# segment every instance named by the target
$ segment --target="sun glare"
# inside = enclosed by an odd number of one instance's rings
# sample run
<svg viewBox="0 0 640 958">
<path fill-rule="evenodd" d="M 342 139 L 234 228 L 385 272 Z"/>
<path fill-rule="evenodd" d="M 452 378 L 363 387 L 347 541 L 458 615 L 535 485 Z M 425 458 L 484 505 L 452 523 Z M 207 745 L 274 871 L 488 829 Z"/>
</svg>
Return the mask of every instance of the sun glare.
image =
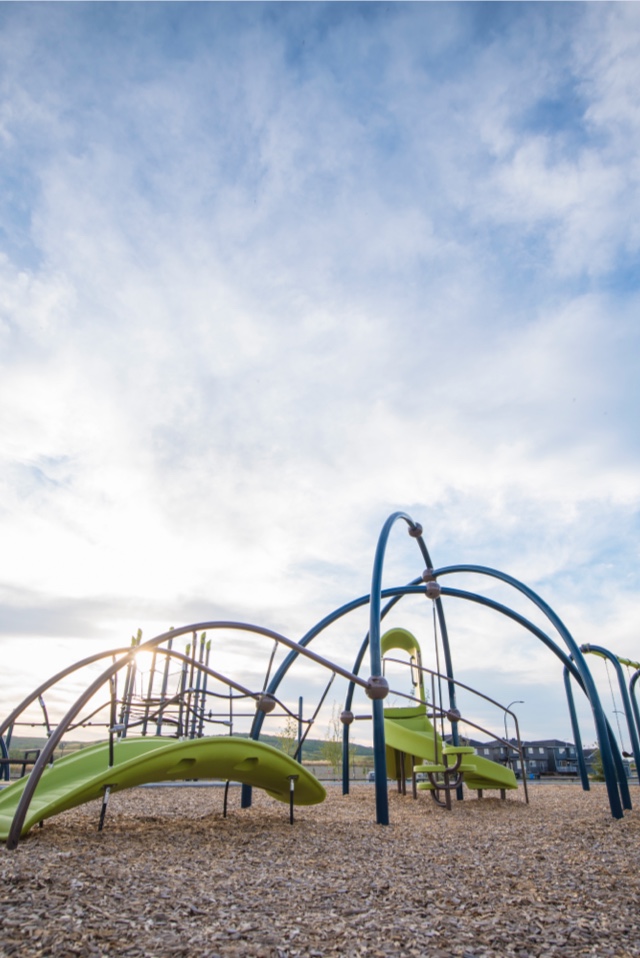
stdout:
<svg viewBox="0 0 640 958">
<path fill-rule="evenodd" d="M 155 667 L 155 653 L 148 651 L 142 651 L 135 654 L 136 671 L 142 675 L 146 675 L 152 671 Z"/>
</svg>

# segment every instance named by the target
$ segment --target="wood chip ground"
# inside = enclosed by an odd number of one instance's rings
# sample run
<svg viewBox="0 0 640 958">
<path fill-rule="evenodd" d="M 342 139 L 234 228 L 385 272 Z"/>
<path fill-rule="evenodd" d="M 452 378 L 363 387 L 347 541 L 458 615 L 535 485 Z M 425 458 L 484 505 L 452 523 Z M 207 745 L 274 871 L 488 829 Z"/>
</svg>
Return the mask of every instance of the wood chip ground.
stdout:
<svg viewBox="0 0 640 958">
<path fill-rule="evenodd" d="M 415 800 L 390 792 L 390 827 L 376 826 L 374 786 L 356 786 L 348 797 L 332 786 L 324 805 L 297 809 L 295 825 L 289 826 L 287 807 L 256 791 L 252 809 L 240 810 L 239 789 L 231 789 L 228 819 L 222 819 L 222 788 L 141 788 L 111 796 L 104 830 L 98 834 L 99 802 L 73 810 L 33 830 L 14 853 L 0 847 L 0 956 L 170 958 L 226 958 L 230 956 L 289 958 L 424 956 L 431 958 L 555 958 L 640 956 L 640 812 L 627 812 L 622 820 L 611 819 L 603 785 L 584 793 L 578 785 L 533 785 L 530 806 L 511 794 L 505 803 L 491 797 L 454 802 L 452 813 L 436 807 L 425 792 Z"/>
</svg>

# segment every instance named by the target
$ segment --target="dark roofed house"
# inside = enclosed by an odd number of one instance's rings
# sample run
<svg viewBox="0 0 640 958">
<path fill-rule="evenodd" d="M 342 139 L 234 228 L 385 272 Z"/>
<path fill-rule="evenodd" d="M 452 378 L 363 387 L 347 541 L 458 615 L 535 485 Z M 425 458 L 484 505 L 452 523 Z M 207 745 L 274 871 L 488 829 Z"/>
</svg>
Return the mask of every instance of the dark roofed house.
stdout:
<svg viewBox="0 0 640 958">
<path fill-rule="evenodd" d="M 547 740 L 523 741 L 522 743 L 527 774 L 538 777 L 548 775 L 578 775 L 577 756 L 575 745 L 557 739 Z M 513 748 L 508 750 L 504 743 L 498 740 L 486 742 L 473 743 L 478 754 L 500 764 L 511 766 L 518 775 L 520 772 L 520 765 L 517 751 Z M 517 740 L 509 739 L 510 743 L 517 748 Z"/>
</svg>

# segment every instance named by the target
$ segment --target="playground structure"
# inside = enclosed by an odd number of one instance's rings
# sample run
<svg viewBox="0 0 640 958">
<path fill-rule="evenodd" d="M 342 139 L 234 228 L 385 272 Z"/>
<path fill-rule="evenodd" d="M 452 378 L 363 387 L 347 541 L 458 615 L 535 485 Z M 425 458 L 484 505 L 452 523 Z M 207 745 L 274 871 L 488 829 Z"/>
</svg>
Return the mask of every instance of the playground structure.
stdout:
<svg viewBox="0 0 640 958">
<path fill-rule="evenodd" d="M 640 673 L 640 663 L 617 655 L 602 646 L 590 644 L 583 644 L 580 650 L 585 654 L 593 654 L 604 660 L 611 699 L 617 727 L 619 740 L 623 751 L 623 758 L 633 758 L 637 775 L 640 775 L 640 712 L 635 689 Z M 611 663 L 616 675 L 623 709 L 622 714 L 617 708 L 617 704 L 609 670 L 609 663 Z M 624 736 L 620 722 L 620 714 L 624 715 L 626 721 L 631 751 L 624 751 Z M 628 685 L 623 669 L 625 666 L 627 670 Z M 631 675 L 631 669 L 635 670 Z"/>
<path fill-rule="evenodd" d="M 499 789 L 501 796 L 518 786 L 513 770 L 484 759 L 460 740 L 460 723 L 489 734 L 495 734 L 461 714 L 457 706 L 458 689 L 472 690 L 455 679 L 443 598 L 469 600 L 504 615 L 537 637 L 563 664 L 571 721 L 578 745 L 579 731 L 569 679 L 574 678 L 591 705 L 612 816 L 620 818 L 631 800 L 620 753 L 581 649 L 554 611 L 528 587 L 504 573 L 486 567 L 463 565 L 434 569 L 419 524 L 400 511 L 387 518 L 376 547 L 370 593 L 353 600 L 322 619 L 297 641 L 261 626 L 238 622 L 210 621 L 173 629 L 143 643 L 139 634 L 130 646 L 93 655 L 63 670 L 33 691 L 0 725 L 1 761 L 8 778 L 10 738 L 19 726 L 44 727 L 48 739 L 28 775 L 0 791 L 0 836 L 12 850 L 35 823 L 83 802 L 102 798 L 99 828 L 103 825 L 110 793 L 142 783 L 207 778 L 225 782 L 225 808 L 229 781 L 242 783 L 242 807 L 249 807 L 254 786 L 289 804 L 291 822 L 294 806 L 322 802 L 324 789 L 299 762 L 302 747 L 336 677 L 346 680 L 347 688 L 341 717 L 343 732 L 343 793 L 349 792 L 349 737 L 354 720 L 367 717 L 373 725 L 376 819 L 381 826 L 389 823 L 387 775 L 395 777 L 402 792 L 410 775 L 414 792 L 428 789 L 438 804 L 450 808 L 452 793 L 462 800 L 464 785 L 481 795 L 485 789 Z M 526 597 L 544 615 L 567 648 L 567 652 L 535 624 L 516 611 L 488 597 L 442 585 L 449 575 L 469 573 L 499 580 Z M 431 600 L 437 669 L 423 667 L 420 645 L 410 631 L 393 626 L 382 635 L 382 625 L 401 600 L 415 596 Z M 368 609 L 369 627 L 350 670 L 309 648 L 311 642 L 359 609 Z M 383 589 L 382 575 L 390 531 L 403 521 L 416 542 L 426 569 L 407 585 Z M 240 635 L 248 645 L 242 662 L 255 661 L 257 643 L 272 644 L 265 674 L 252 688 L 211 667 L 211 650 L 220 638 L 232 636 L 236 661 Z M 310 717 L 305 718 L 301 698 L 295 712 L 280 691 L 294 665 L 322 669 L 329 678 Z M 297 723 L 298 741 L 293 757 L 259 741 L 265 720 L 285 716 Z M 77 690 L 84 670 L 100 673 L 92 678 L 57 724 L 52 726 L 44 696 L 70 678 Z M 63 755 L 65 735 L 93 727 L 105 730 L 106 740 L 75 753 Z M 403 661 L 411 674 L 412 693 L 390 688 L 384 669 Z M 523 762 L 515 713 L 482 695 L 515 721 L 518 744 L 496 737 Z M 354 715 L 355 690 L 366 693 L 368 716 Z M 405 700 L 401 708 L 383 706 L 388 695 Z M 368 652 L 371 676 L 364 680 L 359 674 Z M 580 770 L 584 789 L 590 787 L 583 763 Z M 246 738 L 233 732 L 250 722 Z M 209 734 L 220 725 L 224 734 Z M 184 651 L 177 646 L 188 638 Z"/>
<path fill-rule="evenodd" d="M 385 633 L 380 641 L 384 661 L 391 661 L 387 653 L 399 649 L 408 653 L 413 667 L 418 671 L 415 679 L 420 704 L 408 708 L 384 708 L 384 722 L 388 774 L 397 779 L 401 791 L 405 791 L 407 764 L 411 770 L 414 791 L 429 790 L 436 803 L 451 809 L 451 792 L 459 789 L 463 782 L 470 789 L 475 789 L 481 797 L 483 790 L 499 788 L 503 799 L 507 789 L 517 789 L 517 782 L 513 770 L 477 755 L 475 748 L 459 744 L 446 744 L 445 737 L 437 732 L 437 722 L 444 717 L 441 712 L 428 714 L 428 700 L 424 684 L 425 672 L 430 674 L 432 682 L 431 702 L 436 701 L 435 682 L 438 674 L 423 667 L 421 663 L 421 649 L 415 637 L 406 630 L 397 627 Z M 523 786 L 528 800 L 525 769 L 518 731 L 519 755 L 523 776 Z M 458 714 L 449 714 L 449 721 L 455 723 L 460 721 Z M 426 776 L 426 781 L 417 782 L 417 774 Z"/>
</svg>

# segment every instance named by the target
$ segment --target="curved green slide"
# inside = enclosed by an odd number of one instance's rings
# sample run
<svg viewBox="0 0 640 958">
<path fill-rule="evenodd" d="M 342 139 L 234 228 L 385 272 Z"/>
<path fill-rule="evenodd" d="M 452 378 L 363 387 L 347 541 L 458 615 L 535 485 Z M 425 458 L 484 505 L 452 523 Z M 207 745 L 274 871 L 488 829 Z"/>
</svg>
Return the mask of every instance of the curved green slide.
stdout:
<svg viewBox="0 0 640 958">
<path fill-rule="evenodd" d="M 411 707 L 384 709 L 385 738 L 387 749 L 387 766 L 389 777 L 397 777 L 398 768 L 397 757 L 400 752 L 409 757 L 404 763 L 406 769 L 411 770 L 414 758 L 430 764 L 442 766 L 445 755 L 452 766 L 461 755 L 461 763 L 458 771 L 463 773 L 463 783 L 472 789 L 517 789 L 518 785 L 513 770 L 475 754 L 475 750 L 468 747 L 443 746 L 442 740 L 427 715 L 426 704 Z M 419 669 L 421 663 L 420 648 L 418 642 L 410 632 L 401 628 L 394 628 L 385 633 L 381 640 L 382 655 L 398 648 L 408 653 Z M 425 701 L 422 673 L 419 672 L 418 685 L 421 697 Z"/>
<path fill-rule="evenodd" d="M 443 762 L 443 757 L 447 755 L 450 765 L 454 764 L 459 753 L 463 755 L 458 771 L 463 773 L 463 783 L 471 789 L 517 789 L 518 785 L 513 770 L 475 754 L 473 749 L 443 746 L 440 736 L 436 733 L 427 715 L 425 705 L 412 708 L 384 709 L 384 717 L 388 772 L 390 777 L 397 777 L 396 752 L 402 752 L 411 757 L 440 767 Z M 413 763 L 405 762 L 405 767 L 410 770 Z"/>
<path fill-rule="evenodd" d="M 152 782 L 175 781 L 189 779 L 213 779 L 238 782 L 262 789 L 281 802 L 290 802 L 291 777 L 295 776 L 293 802 L 297 805 L 310 805 L 322 802 L 326 796 L 325 789 L 311 773 L 285 753 L 262 742 L 231 736 L 222 736 L 187 740 L 181 740 L 146 737 L 118 740 L 113 747 L 113 765 L 109 766 L 109 743 L 99 743 L 79 750 L 58 760 L 44 770 L 30 804 L 21 834 L 23 836 L 38 822 L 84 803 L 101 798 L 107 785 L 113 792 Z M 0 840 L 6 842 L 14 815 L 28 778 L 24 777 L 10 784 L 0 792 Z"/>
</svg>

